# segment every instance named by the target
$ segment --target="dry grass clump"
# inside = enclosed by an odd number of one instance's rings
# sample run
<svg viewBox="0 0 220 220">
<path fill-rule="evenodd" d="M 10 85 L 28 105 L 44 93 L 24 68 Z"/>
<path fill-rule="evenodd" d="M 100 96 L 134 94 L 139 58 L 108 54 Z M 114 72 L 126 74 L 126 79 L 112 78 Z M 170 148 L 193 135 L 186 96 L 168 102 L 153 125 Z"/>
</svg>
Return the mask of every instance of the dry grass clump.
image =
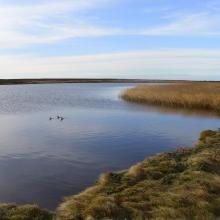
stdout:
<svg viewBox="0 0 220 220">
<path fill-rule="evenodd" d="M 62 220 L 82 220 L 86 219 L 91 220 L 95 219 L 100 220 L 106 219 L 119 220 L 171 219 L 185 219 L 212 220 L 220 218 L 220 132 L 207 131 L 202 133 L 199 142 L 196 147 L 191 149 L 187 148 L 181 148 L 174 152 L 160 154 L 146 159 L 142 162 L 132 167 L 128 170 L 117 173 L 109 173 L 101 176 L 100 180 L 92 187 L 88 190 L 76 196 L 67 197 L 57 210 L 57 219 Z"/>
<path fill-rule="evenodd" d="M 171 107 L 179 107 L 189 109 L 199 109 L 212 110 L 220 113 L 220 83 L 195 82 L 193 83 L 170 84 L 154 85 L 150 85 L 138 86 L 134 88 L 129 89 L 122 94 L 122 98 L 128 101 L 156 105 Z"/>
<path fill-rule="evenodd" d="M 44 210 L 40 209 L 37 205 L 31 205 L 17 206 L 13 204 L 0 204 L 0 219 L 3 220 L 51 220 L 53 219 L 53 215 L 46 210 Z"/>
</svg>

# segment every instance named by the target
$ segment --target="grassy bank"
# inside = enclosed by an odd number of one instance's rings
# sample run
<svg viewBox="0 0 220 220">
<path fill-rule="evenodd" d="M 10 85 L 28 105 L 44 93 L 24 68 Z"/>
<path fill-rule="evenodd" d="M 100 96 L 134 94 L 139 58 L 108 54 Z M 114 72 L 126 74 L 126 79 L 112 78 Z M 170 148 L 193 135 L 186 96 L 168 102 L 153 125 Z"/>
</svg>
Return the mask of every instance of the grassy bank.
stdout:
<svg viewBox="0 0 220 220">
<path fill-rule="evenodd" d="M 36 205 L 30 205 L 18 206 L 11 204 L 0 204 L 0 219 L 3 220 L 52 220 L 54 216 L 53 215 L 53 214 L 46 210 L 41 209 Z"/>
<path fill-rule="evenodd" d="M 103 174 L 94 186 L 77 195 L 68 197 L 59 206 L 55 215 L 34 205 L 19 206 L 6 204 L 0 204 L 0 220 L 105 220 L 135 220 L 156 219 L 160 220 L 169 219 L 189 220 L 187 219 L 204 220 L 213 220 L 220 219 L 220 131 L 203 131 L 196 146 L 192 148 L 180 148 L 174 152 L 162 153 L 156 155 L 148 158 L 125 171 Z"/>
<path fill-rule="evenodd" d="M 220 83 L 215 83 L 201 82 L 195 83 L 184 83 L 172 84 L 154 85 L 140 86 L 133 88 L 129 89 L 122 94 L 122 98 L 128 101 L 156 105 L 171 107 L 177 107 L 189 109 L 199 109 L 210 110 L 220 112 Z"/>
<path fill-rule="evenodd" d="M 208 220 L 220 218 L 220 132 L 206 131 L 202 133 L 198 143 L 193 149 L 181 148 L 174 152 L 166 153 L 162 153 L 149 158 L 125 171 L 114 173 L 110 173 L 102 175 L 97 183 L 92 187 L 78 195 L 66 198 L 64 202 L 59 207 L 57 213 L 57 219 L 62 220 L 97 220 L 106 219 L 123 220 L 127 219 L 131 220 L 135 219 L 139 220 L 150 219 L 189 219 Z"/>
</svg>

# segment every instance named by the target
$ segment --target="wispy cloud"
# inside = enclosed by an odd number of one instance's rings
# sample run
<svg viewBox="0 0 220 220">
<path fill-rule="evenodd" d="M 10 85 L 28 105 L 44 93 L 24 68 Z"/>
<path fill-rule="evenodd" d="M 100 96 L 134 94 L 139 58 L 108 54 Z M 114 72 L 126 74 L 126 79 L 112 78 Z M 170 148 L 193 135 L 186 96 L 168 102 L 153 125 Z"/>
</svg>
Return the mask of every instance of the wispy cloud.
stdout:
<svg viewBox="0 0 220 220">
<path fill-rule="evenodd" d="M 220 15 L 218 14 L 211 14 L 208 12 L 198 12 L 200 13 L 182 14 L 183 13 L 177 14 L 175 13 L 173 16 L 169 15 L 169 17 L 171 17 L 170 21 L 169 21 L 165 24 L 151 28 L 147 28 L 139 33 L 144 35 L 169 36 L 207 36 L 220 35 Z"/>
<path fill-rule="evenodd" d="M 22 77 L 30 78 L 37 77 L 95 77 L 105 77 L 128 78 L 136 77 L 137 78 L 185 78 L 194 76 L 203 79 L 207 79 L 212 75 L 219 79 L 220 63 L 220 50 L 196 49 L 166 49 L 162 50 L 151 50 L 127 52 L 95 55 L 73 56 L 43 57 L 37 57 L 32 55 L 14 56 L 0 56 L 0 65 L 1 67 L 0 78 L 11 78 L 15 77 L 20 78 L 22 72 Z"/>
<path fill-rule="evenodd" d="M 12 4 L 7 4 L 0 2 L 0 48 L 13 48 L 36 44 L 49 44 L 73 38 L 84 37 L 116 36 L 121 35 L 125 37 L 129 35 L 171 36 L 220 36 L 220 16 L 216 8 L 220 8 L 219 1 L 210 1 L 208 5 L 193 12 L 182 12 L 180 8 L 175 10 L 168 5 L 153 6 L 145 8 L 146 16 L 153 16 L 153 14 L 159 14 L 160 24 L 152 22 L 145 26 L 144 21 L 141 21 L 143 27 L 137 30 L 130 29 L 128 24 L 118 26 L 116 22 L 110 26 L 111 22 L 102 22 L 106 25 L 100 25 L 102 18 L 96 19 L 88 12 L 94 9 L 106 7 L 113 3 L 119 1 L 113 0 L 64 0 L 60 1 L 56 0 L 47 0 L 43 1 L 35 1 L 38 3 Z M 125 5 L 127 0 L 124 0 Z"/>
<path fill-rule="evenodd" d="M 112 0 L 73 0 L 51 1 L 47 0 L 36 4 L 31 4 L 19 5 L 11 4 L 9 5 L 0 3 L 0 47 L 3 48 L 24 46 L 29 44 L 46 43 L 51 43 L 69 38 L 80 37 L 113 35 L 119 33 L 118 28 L 106 28 L 89 22 L 85 15 L 83 17 L 80 13 L 96 8 L 103 6 L 112 2 Z"/>
</svg>

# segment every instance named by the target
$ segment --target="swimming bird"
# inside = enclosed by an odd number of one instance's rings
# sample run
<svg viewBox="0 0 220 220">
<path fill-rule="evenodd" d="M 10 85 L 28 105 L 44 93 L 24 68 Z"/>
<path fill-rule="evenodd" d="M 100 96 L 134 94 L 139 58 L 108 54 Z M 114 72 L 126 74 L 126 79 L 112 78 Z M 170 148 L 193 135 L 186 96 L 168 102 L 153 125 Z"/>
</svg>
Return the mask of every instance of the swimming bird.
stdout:
<svg viewBox="0 0 220 220">
<path fill-rule="evenodd" d="M 57 115 L 57 119 L 60 119 L 62 117 L 58 116 Z"/>
<path fill-rule="evenodd" d="M 54 118 L 53 117 L 49 117 L 49 120 L 53 120 Z"/>
<path fill-rule="evenodd" d="M 65 119 L 62 117 L 60 117 L 60 120 L 63 121 Z"/>
</svg>

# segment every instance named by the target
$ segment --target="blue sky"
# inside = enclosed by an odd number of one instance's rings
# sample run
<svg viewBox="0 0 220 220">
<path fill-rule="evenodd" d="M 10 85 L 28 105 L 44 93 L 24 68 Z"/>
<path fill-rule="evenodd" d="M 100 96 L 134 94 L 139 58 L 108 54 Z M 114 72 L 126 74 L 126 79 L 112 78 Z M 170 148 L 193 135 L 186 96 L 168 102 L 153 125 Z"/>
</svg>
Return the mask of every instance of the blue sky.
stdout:
<svg viewBox="0 0 220 220">
<path fill-rule="evenodd" d="M 0 0 L 0 78 L 48 78 L 53 77 L 84 78 L 116 78 L 183 79 L 220 80 L 220 0 L 214 0 L 122 0 L 44 0 Z"/>
</svg>

